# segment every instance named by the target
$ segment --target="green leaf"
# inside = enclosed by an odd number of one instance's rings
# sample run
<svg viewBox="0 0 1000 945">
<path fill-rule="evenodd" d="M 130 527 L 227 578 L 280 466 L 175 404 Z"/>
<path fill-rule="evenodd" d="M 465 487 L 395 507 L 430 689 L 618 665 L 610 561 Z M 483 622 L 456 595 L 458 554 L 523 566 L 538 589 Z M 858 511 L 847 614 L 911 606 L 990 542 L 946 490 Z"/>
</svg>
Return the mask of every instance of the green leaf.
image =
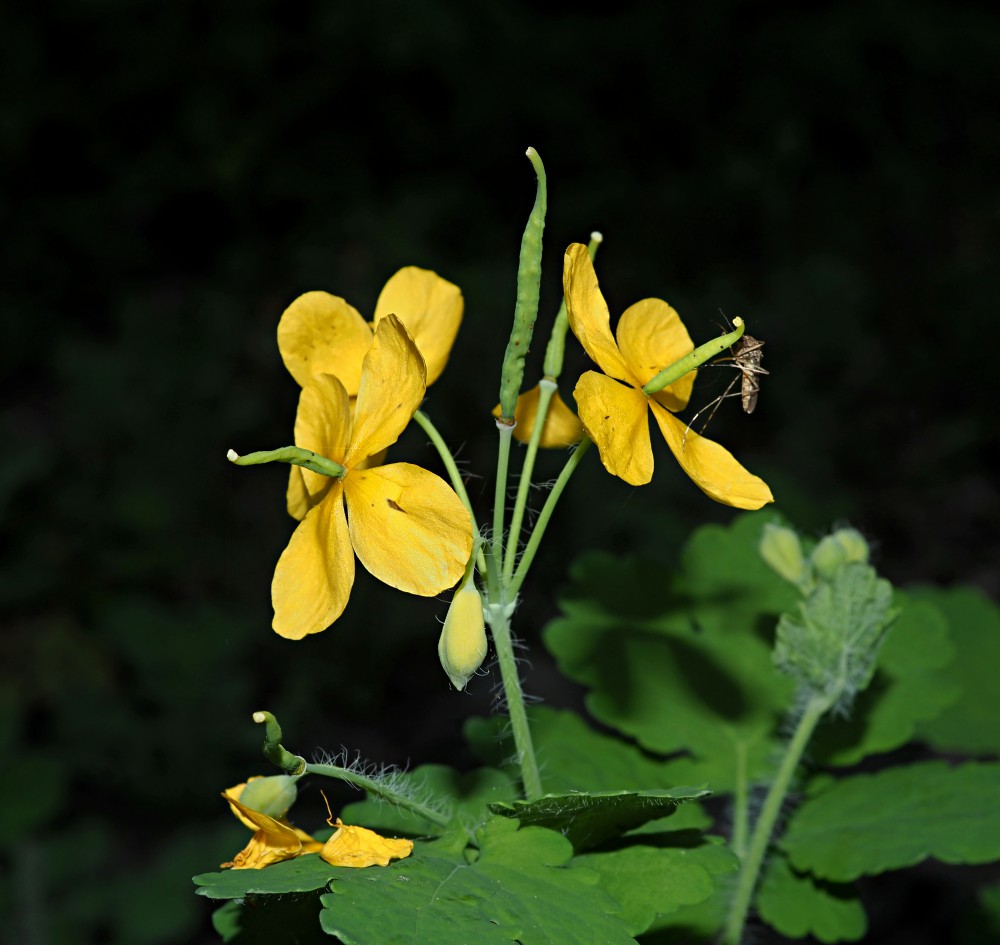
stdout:
<svg viewBox="0 0 1000 945">
<path fill-rule="evenodd" d="M 597 874 L 587 869 L 564 869 L 573 852 L 568 840 L 551 831 L 534 827 L 519 829 L 514 821 L 499 817 L 488 822 L 477 834 L 480 854 L 473 862 L 438 843 L 420 844 L 411 857 L 385 869 L 340 870 L 328 894 L 322 897 L 321 927 L 329 934 L 338 936 L 345 945 L 440 945 L 504 945 L 513 941 L 526 945 L 635 945 L 619 915 L 620 905 L 599 887 Z"/>
<path fill-rule="evenodd" d="M 1000 790 L 1000 763 L 970 763 L 954 768 L 938 760 L 888 770 L 872 775 L 859 775 L 844 779 L 804 802 L 793 816 L 781 844 L 795 868 L 840 883 L 865 875 L 910 866 L 931 856 L 948 863 L 982 863 L 1000 859 L 1000 811 L 996 808 Z"/>
<path fill-rule="evenodd" d="M 573 859 L 573 865 L 592 869 L 600 875 L 601 886 L 623 905 L 622 917 L 632 934 L 640 934 L 650 929 L 668 927 L 678 910 L 707 901 L 716 888 L 716 877 L 735 871 L 739 862 L 720 837 L 708 837 L 689 830 L 667 831 L 654 835 L 632 835 L 630 844 L 619 849 L 579 855 Z"/>
<path fill-rule="evenodd" d="M 865 564 L 853 563 L 838 568 L 830 580 L 823 580 L 800 606 L 796 615 L 782 614 L 777 628 L 774 655 L 775 664 L 808 691 L 828 698 L 832 704 L 852 700 L 856 692 L 865 688 L 873 677 L 878 652 L 886 630 L 896 615 L 891 608 L 893 591 L 890 582 L 879 578 L 873 568 Z"/>
<path fill-rule="evenodd" d="M 865 934 L 867 923 L 865 912 L 853 886 L 828 882 L 793 870 L 784 856 L 776 854 L 769 862 L 755 901 L 759 917 L 786 937 L 803 938 L 810 935 L 826 943 L 859 940 Z"/>
<path fill-rule="evenodd" d="M 632 743 L 594 731 L 577 713 L 542 706 L 527 709 L 533 741 L 540 766 L 543 788 L 549 793 L 612 791 L 630 787 L 646 788 L 675 783 L 691 783 L 692 766 L 687 759 L 660 759 L 643 752 Z M 517 769 L 513 762 L 515 747 L 506 716 L 495 716 L 488 719 L 472 718 L 465 723 L 465 735 L 474 751 L 485 762 L 500 766 L 506 758 L 515 777 Z M 698 804 L 685 804 L 686 815 Z"/>
<path fill-rule="evenodd" d="M 685 579 L 671 580 L 663 563 L 598 555 L 585 556 L 572 567 L 573 585 L 559 600 L 566 616 L 548 625 L 544 640 L 565 674 L 590 688 L 586 706 L 597 719 L 638 740 L 644 749 L 664 754 L 690 750 L 693 762 L 686 779 L 709 782 L 714 790 L 733 788 L 741 764 L 746 778 L 764 775 L 770 757 L 773 734 L 791 698 L 793 686 L 773 669 L 768 627 L 776 605 L 791 605 L 796 593 L 764 564 L 755 550 L 766 516 L 741 516 L 729 530 L 714 526 L 696 531 L 685 557 Z"/>
<path fill-rule="evenodd" d="M 332 941 L 322 930 L 319 921 L 320 910 L 319 893 L 270 896 L 265 900 L 252 896 L 244 900 L 229 900 L 212 914 L 212 926 L 225 943 L 236 945 L 275 945 L 282 942 L 294 941 L 296 945 L 321 945 Z"/>
<path fill-rule="evenodd" d="M 934 747 L 944 751 L 956 751 L 977 754 L 1000 754 L 1000 688 L 996 681 L 996 671 L 1000 663 L 1000 608 L 978 590 L 971 588 L 944 589 L 920 588 L 913 591 L 914 598 L 933 604 L 945 615 L 956 651 L 955 659 L 944 671 L 946 678 L 960 688 L 960 698 L 932 720 L 920 724 L 919 734 Z"/>
<path fill-rule="evenodd" d="M 278 894 L 307 892 L 324 888 L 341 868 L 331 866 L 321 859 L 318 854 L 307 854 L 292 859 L 273 864 L 262 869 L 232 869 L 193 876 L 193 882 L 198 886 L 197 893 L 212 899 L 241 899 L 249 894 Z"/>
<path fill-rule="evenodd" d="M 814 760 L 823 764 L 852 765 L 868 755 L 890 751 L 913 739 L 921 723 L 936 717 L 958 697 L 959 687 L 944 674 L 954 655 L 954 649 L 949 638 L 947 622 L 940 610 L 930 603 L 897 591 L 893 603 L 900 608 L 900 616 L 889 630 L 879 654 L 875 679 L 858 697 L 849 716 L 826 721 L 817 731 L 810 745 L 810 753 Z"/>
<path fill-rule="evenodd" d="M 535 800 L 490 804 L 493 813 L 515 818 L 524 826 L 540 826 L 560 832 L 569 839 L 577 851 L 591 848 L 655 819 L 667 817 L 686 801 L 704 798 L 712 793 L 704 788 L 681 787 L 646 791 L 623 791 L 592 793 L 549 794 Z"/>
</svg>

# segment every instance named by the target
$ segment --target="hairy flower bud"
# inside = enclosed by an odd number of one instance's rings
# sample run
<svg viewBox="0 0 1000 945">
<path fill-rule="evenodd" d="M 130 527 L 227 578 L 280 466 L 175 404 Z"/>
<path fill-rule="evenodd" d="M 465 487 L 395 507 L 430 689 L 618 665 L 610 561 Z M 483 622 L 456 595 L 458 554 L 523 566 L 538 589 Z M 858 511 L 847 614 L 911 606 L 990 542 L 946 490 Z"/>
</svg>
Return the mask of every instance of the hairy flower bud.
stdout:
<svg viewBox="0 0 1000 945">
<path fill-rule="evenodd" d="M 438 644 L 439 657 L 443 668 L 454 686 L 460 690 L 464 689 L 468 681 L 485 659 L 488 649 L 481 596 L 471 579 L 457 591 L 450 606 Z"/>
<path fill-rule="evenodd" d="M 869 547 L 862 535 L 854 528 L 842 528 L 823 538 L 813 551 L 811 561 L 818 575 L 830 580 L 839 568 L 849 563 L 867 563 L 869 555 Z"/>
<path fill-rule="evenodd" d="M 764 527 L 759 550 L 766 563 L 785 580 L 797 585 L 801 585 L 807 576 L 807 569 L 800 540 L 796 532 L 787 527 L 768 523 Z"/>
</svg>

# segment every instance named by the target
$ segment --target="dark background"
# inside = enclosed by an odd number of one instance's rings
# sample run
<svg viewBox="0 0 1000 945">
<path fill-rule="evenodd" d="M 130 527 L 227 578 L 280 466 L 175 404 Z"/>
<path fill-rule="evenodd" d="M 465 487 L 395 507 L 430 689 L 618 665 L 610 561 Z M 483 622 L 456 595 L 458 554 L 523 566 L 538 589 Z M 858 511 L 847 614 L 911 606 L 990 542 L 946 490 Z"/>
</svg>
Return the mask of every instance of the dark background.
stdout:
<svg viewBox="0 0 1000 945">
<path fill-rule="evenodd" d="M 1000 128 L 1000 18 L 990 5 L 881 2 L 805 10 L 800 4 L 622 2 L 599 6 L 457 3 L 76 2 L 6 8 L 0 16 L 3 279 L 0 607 L 3 611 L 0 740 L 6 759 L 0 808 L 2 941 L 22 943 L 104 942 L 155 945 L 214 940 L 188 877 L 231 857 L 246 839 L 216 792 L 265 768 L 251 711 L 272 708 L 293 751 L 349 747 L 380 763 L 471 762 L 458 738 L 463 718 L 489 710 L 495 671 L 456 696 L 437 664 L 436 641 L 446 602 L 400 596 L 361 573 L 346 615 L 329 632 L 292 644 L 270 631 L 269 576 L 294 524 L 283 512 L 283 468 L 234 469 L 223 454 L 290 443 L 297 388 L 279 361 L 274 335 L 280 312 L 300 292 L 319 287 L 345 297 L 369 317 L 383 282 L 403 264 L 431 267 L 463 288 L 467 316 L 447 370 L 425 407 L 477 477 L 469 485 L 485 521 L 493 485 L 492 407 L 513 303 L 516 252 L 535 188 L 526 145 L 545 158 L 550 184 L 542 315 L 558 305 L 562 249 L 599 228 L 607 238 L 597 264 L 613 313 L 650 294 L 677 306 L 698 343 L 717 334 L 718 310 L 745 316 L 771 370 L 752 418 L 728 402 L 709 431 L 771 484 L 781 510 L 812 533 L 849 520 L 875 541 L 879 568 L 897 583 L 970 581 L 999 594 L 996 308 L 1000 199 L 995 185 Z M 573 704 L 578 694 L 554 675 L 536 640 L 573 555 L 589 547 L 656 552 L 668 563 L 695 524 L 731 518 L 683 479 L 661 445 L 653 485 L 634 491 L 586 461 L 560 508 L 517 621 L 534 665 L 527 689 L 551 704 Z M 439 469 L 420 432 L 409 431 L 394 454 Z M 304 826 L 319 826 L 321 804 L 313 787 L 301 803 Z M 568 358 L 564 395 L 587 362 L 576 347 Z M 723 382 L 706 371 L 694 401 L 708 402 Z M 541 476 L 555 476 L 563 457 L 547 455 Z"/>
</svg>

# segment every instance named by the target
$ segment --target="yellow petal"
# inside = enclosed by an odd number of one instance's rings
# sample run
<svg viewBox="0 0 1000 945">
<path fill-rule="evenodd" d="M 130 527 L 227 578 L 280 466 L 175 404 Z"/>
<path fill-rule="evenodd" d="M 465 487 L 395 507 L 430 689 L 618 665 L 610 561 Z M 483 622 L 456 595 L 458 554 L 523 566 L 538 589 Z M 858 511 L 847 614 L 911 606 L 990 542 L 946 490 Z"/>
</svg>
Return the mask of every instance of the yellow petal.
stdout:
<svg viewBox="0 0 1000 945">
<path fill-rule="evenodd" d="M 401 839 L 387 839 L 366 828 L 354 826 L 345 826 L 338 817 L 336 824 L 338 829 L 326 842 L 320 853 L 321 858 L 331 865 L 336 866 L 361 868 L 374 865 L 387 866 L 391 860 L 405 858 L 411 854 L 413 847 L 412 841 Z"/>
<path fill-rule="evenodd" d="M 557 390 L 551 399 L 539 445 L 544 448 L 563 448 L 580 441 L 583 434 L 583 428 L 578 416 L 564 403 Z M 518 396 L 514 414 L 516 422 L 513 435 L 519 442 L 528 443 L 534 428 L 540 396 L 539 386 Z M 498 404 L 492 411 L 494 417 L 501 417 L 501 408 Z"/>
<path fill-rule="evenodd" d="M 677 312 L 663 300 L 650 298 L 642 300 L 629 307 L 622 315 L 616 330 L 618 345 L 624 359 L 641 386 L 645 384 L 663 369 L 690 353 L 695 347 Z M 692 371 L 655 395 L 655 399 L 669 410 L 682 410 L 689 400 L 696 373 Z"/>
<path fill-rule="evenodd" d="M 471 517 L 451 487 L 438 476 L 412 464 L 399 463 L 373 469 L 349 471 L 344 481 L 351 540 L 359 560 L 376 578 L 403 591 L 423 596 L 432 596 L 456 584 L 462 577 L 472 549 Z"/>
<path fill-rule="evenodd" d="M 256 780 L 264 776 L 252 776 L 245 782 L 226 789 L 222 795 L 228 800 L 232 800 L 239 801 L 245 788 L 250 781 Z M 230 803 L 230 808 L 235 816 L 247 827 L 252 830 L 257 830 L 257 824 L 243 816 L 240 812 L 239 806 Z"/>
<path fill-rule="evenodd" d="M 375 325 L 388 314 L 395 314 L 408 331 L 426 363 L 428 386 L 438 379 L 444 368 L 462 320 L 464 301 L 459 288 L 431 271 L 411 266 L 400 270 L 388 280 L 377 301 L 374 319 Z"/>
<path fill-rule="evenodd" d="M 292 465 L 289 470 L 289 479 L 286 491 L 286 505 L 289 515 L 299 521 L 303 519 L 311 507 L 310 496 L 303 477 L 304 468 Z"/>
<path fill-rule="evenodd" d="M 774 500 L 769 487 L 758 477 L 748 472 L 727 450 L 717 443 L 702 437 L 693 430 L 687 430 L 685 439 L 686 425 L 658 404 L 651 403 L 654 416 L 661 431 L 675 457 L 692 481 L 710 497 L 720 503 L 742 509 L 757 509 Z"/>
<path fill-rule="evenodd" d="M 324 630 L 338 618 L 346 606 L 354 578 L 354 558 L 344 510 L 342 481 L 332 480 L 330 490 L 320 503 L 309 512 L 295 530 L 276 567 L 272 583 L 272 601 L 274 608 L 273 628 L 280 635 L 289 639 L 300 639 L 306 635 Z"/>
<path fill-rule="evenodd" d="M 595 270 L 586 247 L 581 244 L 572 244 L 566 251 L 564 262 L 564 291 L 570 327 L 591 359 L 608 375 L 637 387 L 641 386 L 629 369 L 611 333 L 609 309 L 600 290 Z"/>
<path fill-rule="evenodd" d="M 641 485 L 649 482 L 653 472 L 653 461 L 647 412 L 648 399 L 641 392 L 595 372 L 586 372 L 580 379 L 574 391 L 580 418 L 586 431 L 599 449 L 601 460 L 608 472 L 633 485 Z"/>
<path fill-rule="evenodd" d="M 283 313 L 277 331 L 279 349 L 286 368 L 303 388 L 315 374 L 331 374 L 338 377 L 352 396 L 357 394 L 362 362 L 372 340 L 372 331 L 359 313 L 343 299 L 322 291 L 312 291 L 298 297 Z"/>
<path fill-rule="evenodd" d="M 361 461 L 392 445 L 406 427 L 423 398 L 425 391 L 425 367 L 422 357 L 400 321 L 392 314 L 379 321 L 371 349 L 365 357 L 354 419 L 354 431 L 344 464 L 353 469 Z"/>
<path fill-rule="evenodd" d="M 294 437 L 297 446 L 310 450 L 335 462 L 342 463 L 347 452 L 352 428 L 349 397 L 341 381 L 332 375 L 324 374 L 313 377 L 301 392 L 295 420 Z M 331 483 L 330 477 L 299 467 L 303 484 L 308 494 L 308 506 L 312 507 L 329 488 Z"/>
<path fill-rule="evenodd" d="M 273 818 L 243 805 L 228 794 L 223 794 L 243 823 L 252 824 L 255 831 L 247 845 L 231 862 L 222 864 L 222 868 L 249 869 L 259 869 L 276 862 L 292 858 L 303 853 L 303 838 L 313 844 L 312 838 L 286 823 Z"/>
</svg>

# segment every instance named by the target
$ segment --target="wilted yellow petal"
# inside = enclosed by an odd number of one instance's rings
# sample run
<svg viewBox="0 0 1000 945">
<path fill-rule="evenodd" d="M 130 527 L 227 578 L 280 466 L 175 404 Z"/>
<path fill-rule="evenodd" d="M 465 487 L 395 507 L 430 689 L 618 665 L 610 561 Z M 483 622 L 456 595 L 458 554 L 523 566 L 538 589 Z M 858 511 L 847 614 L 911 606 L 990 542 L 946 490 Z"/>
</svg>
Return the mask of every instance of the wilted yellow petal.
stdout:
<svg viewBox="0 0 1000 945">
<path fill-rule="evenodd" d="M 378 323 L 373 344 L 365 358 L 354 418 L 354 432 L 344 462 L 349 468 L 355 468 L 357 463 L 391 446 L 406 427 L 423 398 L 425 391 L 425 366 L 422 358 L 400 321 L 394 315 L 388 315 Z"/>
<path fill-rule="evenodd" d="M 464 301 L 460 289 L 432 271 L 410 266 L 400 270 L 388 280 L 377 301 L 374 319 L 376 327 L 381 319 L 390 314 L 395 314 L 406 328 L 425 361 L 427 373 L 426 382 L 428 386 L 436 381 L 443 371 L 462 320 Z"/>
<path fill-rule="evenodd" d="M 318 505 L 311 509 L 295 530 L 276 567 L 272 583 L 273 627 L 278 634 L 289 639 L 300 639 L 306 635 L 324 630 L 340 616 L 346 606 L 354 578 L 354 558 L 343 505 L 343 482 L 331 480 L 330 490 Z"/>
<path fill-rule="evenodd" d="M 685 438 L 686 425 L 658 404 L 651 403 L 654 416 L 661 431 L 675 457 L 692 481 L 710 497 L 719 503 L 747 510 L 757 509 L 774 500 L 769 487 L 758 477 L 748 472 L 730 453 L 717 443 L 702 437 L 693 430 L 688 430 Z"/>
<path fill-rule="evenodd" d="M 331 374 L 338 377 L 352 396 L 357 394 L 363 359 L 372 341 L 372 331 L 359 313 L 343 299 L 322 291 L 312 291 L 300 296 L 286 309 L 279 322 L 277 333 L 279 349 L 286 368 L 303 388 L 315 374 Z"/>
<path fill-rule="evenodd" d="M 621 316 L 616 331 L 618 345 L 624 359 L 642 387 L 664 368 L 674 363 L 694 350 L 693 343 L 677 312 L 667 302 L 650 297 L 630 306 Z M 657 401 L 672 411 L 682 410 L 689 400 L 696 374 L 693 370 L 673 384 L 654 395 Z"/>
<path fill-rule="evenodd" d="M 586 372 L 580 379 L 574 391 L 580 418 L 587 433 L 597 446 L 604 466 L 612 474 L 633 485 L 643 485 L 650 481 L 653 471 L 653 461 L 647 412 L 648 399 L 641 392 L 595 372 Z"/>
<path fill-rule="evenodd" d="M 240 820 L 252 827 L 255 831 L 247 845 L 231 862 L 221 864 L 221 868 L 250 869 L 259 869 L 271 864 L 295 857 L 305 852 L 312 852 L 320 845 L 307 834 L 283 822 L 245 806 L 227 793 L 223 795 L 237 814 Z M 304 841 L 309 844 L 309 849 L 304 849 Z"/>
<path fill-rule="evenodd" d="M 326 842 L 320 852 L 320 857 L 332 866 L 363 868 L 374 865 L 387 866 L 391 860 L 404 858 L 412 854 L 413 842 L 405 839 L 387 839 L 366 828 L 354 826 L 347 826 L 338 818 L 336 822 L 337 830 Z"/>
<path fill-rule="evenodd" d="M 463 575 L 472 550 L 471 516 L 450 486 L 438 476 L 412 464 L 398 463 L 373 469 L 349 471 L 344 481 L 351 540 L 358 558 L 377 579 L 404 591 L 423 596 L 432 596 L 456 584 Z"/>
<path fill-rule="evenodd" d="M 539 446 L 545 448 L 559 448 L 566 447 L 578 442 L 583 437 L 583 428 L 578 417 L 565 403 L 556 390 L 550 402 Z M 519 395 L 515 409 L 515 425 L 513 433 L 514 438 L 523 443 L 529 443 L 533 431 L 540 398 L 540 388 L 536 387 Z M 499 404 L 491 411 L 494 417 L 501 417 L 501 408 Z"/>
<path fill-rule="evenodd" d="M 596 274 L 586 246 L 579 244 L 571 244 L 566 251 L 564 262 L 564 289 L 568 318 L 571 329 L 587 353 L 606 375 L 619 379 L 635 387 L 641 386 L 628 367 L 611 333 L 609 309 L 600 290 Z"/>
<path fill-rule="evenodd" d="M 339 463 L 343 462 L 348 449 L 351 433 L 350 399 L 341 381 L 332 375 L 323 374 L 313 377 L 300 394 L 294 429 L 295 444 Z M 330 477 L 300 467 L 302 481 L 308 493 L 310 506 L 316 504 L 318 498 L 329 489 L 332 481 Z"/>
<path fill-rule="evenodd" d="M 264 777 L 259 775 L 250 777 L 247 782 L 241 783 L 232 787 L 228 788 L 223 792 L 223 796 L 229 801 L 239 801 L 245 788 L 249 782 Z M 231 803 L 230 808 L 233 813 L 248 829 L 254 830 L 258 829 L 256 823 L 243 816 L 240 812 L 240 806 Z"/>
</svg>

